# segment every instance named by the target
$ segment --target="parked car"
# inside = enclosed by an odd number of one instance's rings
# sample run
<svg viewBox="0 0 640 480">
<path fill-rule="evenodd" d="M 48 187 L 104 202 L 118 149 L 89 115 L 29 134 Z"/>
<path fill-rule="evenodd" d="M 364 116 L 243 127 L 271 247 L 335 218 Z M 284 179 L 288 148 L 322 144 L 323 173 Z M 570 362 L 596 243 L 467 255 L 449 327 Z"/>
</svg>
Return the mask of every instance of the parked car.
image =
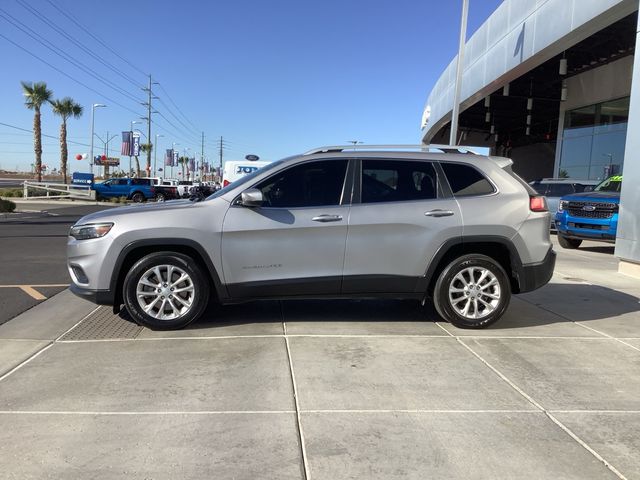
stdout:
<svg viewBox="0 0 640 480">
<path fill-rule="evenodd" d="M 96 191 L 96 198 L 111 198 L 124 197 L 134 202 L 139 203 L 154 198 L 156 194 L 154 186 L 150 178 L 113 178 L 102 182 L 93 184 L 91 188 Z"/>
<path fill-rule="evenodd" d="M 555 216 L 555 221 L 558 232 L 558 242 L 563 248 L 574 249 L 578 248 L 584 240 L 593 240 L 614 243 L 616 237 L 622 178 L 621 174 L 607 178 L 596 186 L 593 191 L 564 196 L 560 200 L 558 210 Z"/>
<path fill-rule="evenodd" d="M 545 178 L 540 180 L 536 180 L 529 183 L 540 195 L 544 195 L 547 200 L 549 211 L 553 213 L 557 211 L 560 198 L 565 195 L 587 191 L 591 191 L 600 182 L 597 180 L 583 180 L 567 178 Z M 551 229 L 555 231 L 555 216 L 552 214 L 551 225 Z"/>
<path fill-rule="evenodd" d="M 444 147 L 442 152 L 398 151 L 398 146 L 355 151 L 352 145 L 343 147 L 325 147 L 274 162 L 230 184 L 203 201 L 181 201 L 104 211 L 83 217 L 71 228 L 68 244 L 68 267 L 74 293 L 100 304 L 112 305 L 117 312 L 123 303 L 137 323 L 156 329 L 182 328 L 200 316 L 211 297 L 221 304 L 268 298 L 349 297 L 387 297 L 432 300 L 439 315 L 459 327 L 482 328 L 498 320 L 507 309 L 512 293 L 529 292 L 549 282 L 556 262 L 548 228 L 550 215 L 544 198 L 512 172 L 510 159 L 456 153 L 457 147 Z"/>
</svg>

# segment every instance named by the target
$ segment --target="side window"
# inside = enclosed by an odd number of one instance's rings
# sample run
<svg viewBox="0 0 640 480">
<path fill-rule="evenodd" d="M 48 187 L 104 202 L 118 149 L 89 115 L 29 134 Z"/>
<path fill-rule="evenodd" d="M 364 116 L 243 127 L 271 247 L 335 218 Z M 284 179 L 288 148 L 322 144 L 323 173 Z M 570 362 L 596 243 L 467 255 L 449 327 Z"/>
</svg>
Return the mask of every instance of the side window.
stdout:
<svg viewBox="0 0 640 480">
<path fill-rule="evenodd" d="M 490 194 L 495 192 L 493 185 L 476 169 L 469 165 L 458 163 L 449 163 L 443 162 L 441 165 L 446 175 L 454 195 L 457 196 L 473 196 Z"/>
<path fill-rule="evenodd" d="M 132 185 L 145 185 L 149 186 L 151 183 L 150 179 L 132 179 Z"/>
<path fill-rule="evenodd" d="M 348 160 L 326 160 L 324 161 L 310 162 L 295 166 L 278 173 L 255 186 L 262 191 L 265 201 L 265 206 L 271 207 L 286 208 L 339 205 L 347 168 Z"/>
<path fill-rule="evenodd" d="M 114 179 L 112 184 L 115 185 L 127 185 L 127 179 Z"/>
<path fill-rule="evenodd" d="M 389 160 L 362 160 L 362 203 L 369 203 L 424 200 L 437 198 L 437 177 L 432 162 Z"/>
</svg>

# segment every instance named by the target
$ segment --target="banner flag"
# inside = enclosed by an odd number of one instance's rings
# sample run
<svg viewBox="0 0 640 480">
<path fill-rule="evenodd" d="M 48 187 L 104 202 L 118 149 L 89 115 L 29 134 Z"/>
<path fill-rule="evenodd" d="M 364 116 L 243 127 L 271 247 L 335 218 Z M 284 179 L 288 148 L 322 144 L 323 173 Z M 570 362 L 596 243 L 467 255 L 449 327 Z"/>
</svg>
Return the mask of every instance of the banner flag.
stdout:
<svg viewBox="0 0 640 480">
<path fill-rule="evenodd" d="M 172 149 L 168 149 L 166 150 L 165 159 L 165 163 L 164 161 L 165 166 L 172 166 L 173 156 L 173 151 Z"/>
<path fill-rule="evenodd" d="M 133 143 L 132 144 L 133 146 L 131 155 L 134 156 L 139 156 L 140 152 L 140 133 L 138 132 L 132 132 Z"/>
<path fill-rule="evenodd" d="M 191 171 L 195 171 L 195 158 L 191 158 L 190 160 L 189 158 L 189 170 Z"/>
<path fill-rule="evenodd" d="M 178 166 L 179 164 L 178 160 L 179 156 L 178 152 L 179 151 L 175 150 L 173 152 L 173 162 L 172 166 Z"/>
<path fill-rule="evenodd" d="M 122 132 L 122 140 L 121 155 L 127 156 L 131 156 L 132 155 L 131 151 L 132 141 L 132 137 L 131 139 L 132 132 L 128 131 L 124 132 Z"/>
</svg>

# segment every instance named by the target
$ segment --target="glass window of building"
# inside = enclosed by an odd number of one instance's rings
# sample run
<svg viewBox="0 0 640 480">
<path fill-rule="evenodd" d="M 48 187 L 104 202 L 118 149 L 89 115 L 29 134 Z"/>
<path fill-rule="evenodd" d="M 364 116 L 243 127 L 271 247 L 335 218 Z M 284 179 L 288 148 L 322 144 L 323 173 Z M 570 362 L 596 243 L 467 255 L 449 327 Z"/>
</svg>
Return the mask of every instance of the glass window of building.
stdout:
<svg viewBox="0 0 640 480">
<path fill-rule="evenodd" d="M 629 96 L 569 111 L 565 113 L 564 129 L 562 141 L 559 171 L 560 176 L 565 176 L 578 179 L 603 179 L 622 172 L 629 108 Z"/>
</svg>

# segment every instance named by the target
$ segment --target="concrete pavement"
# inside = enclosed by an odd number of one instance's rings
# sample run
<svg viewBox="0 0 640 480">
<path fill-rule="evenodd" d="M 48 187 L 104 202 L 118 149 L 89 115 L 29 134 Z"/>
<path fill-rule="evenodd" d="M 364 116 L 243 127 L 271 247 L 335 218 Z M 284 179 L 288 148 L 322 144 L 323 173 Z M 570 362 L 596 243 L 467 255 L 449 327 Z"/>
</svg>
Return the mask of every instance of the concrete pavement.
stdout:
<svg viewBox="0 0 640 480">
<path fill-rule="evenodd" d="M 209 309 L 203 320 L 183 331 L 157 332 L 139 328 L 64 291 L 0 327 L 0 465 L 4 478 L 167 478 L 417 479 L 432 478 L 491 479 L 499 478 L 566 479 L 640 478 L 640 284 L 615 272 L 615 262 L 595 245 L 574 252 L 560 250 L 556 276 L 546 288 L 514 298 L 506 317 L 488 330 L 468 331 L 437 321 L 432 309 L 402 301 L 308 301 L 260 302 Z"/>
</svg>

